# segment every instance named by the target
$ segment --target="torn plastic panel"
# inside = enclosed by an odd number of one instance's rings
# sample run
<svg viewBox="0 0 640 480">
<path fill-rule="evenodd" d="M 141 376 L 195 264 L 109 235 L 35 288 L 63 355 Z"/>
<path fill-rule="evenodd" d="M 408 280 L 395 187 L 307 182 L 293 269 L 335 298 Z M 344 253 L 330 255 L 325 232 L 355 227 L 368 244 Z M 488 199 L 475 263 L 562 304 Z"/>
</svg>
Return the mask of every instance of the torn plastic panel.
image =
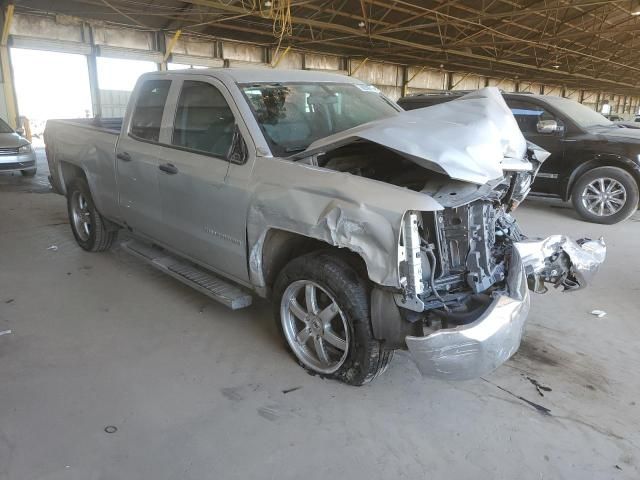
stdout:
<svg viewBox="0 0 640 480">
<path fill-rule="evenodd" d="M 491 301 L 484 312 L 471 323 L 453 328 L 442 329 L 423 337 L 407 336 L 405 342 L 422 375 L 449 380 L 467 380 L 488 374 L 510 358 L 519 348 L 529 309 L 530 299 L 527 286 L 531 278 L 543 275 L 558 256 L 566 255 L 568 262 L 564 263 L 566 270 L 557 273 L 557 277 L 571 278 L 579 288 L 585 286 L 604 260 L 606 253 L 606 248 L 602 240 L 572 240 L 560 235 L 554 235 L 543 240 L 516 242 L 512 251 L 507 280 L 507 289 L 493 292 Z"/>
<path fill-rule="evenodd" d="M 526 157 L 527 143 L 520 130 L 516 121 L 497 88 L 487 87 L 449 102 L 425 108 L 402 112 L 391 117 L 365 124 L 319 140 L 310 145 L 308 149 L 292 158 L 302 158 L 329 151 L 360 140 L 365 140 L 385 146 L 425 168 L 444 174 L 453 179 L 482 185 L 503 176 L 503 170 L 522 171 L 534 169 Z"/>
<path fill-rule="evenodd" d="M 550 283 L 557 287 L 562 287 L 563 291 L 580 289 L 588 285 L 606 258 L 606 246 L 602 237 L 598 240 L 582 239 L 575 241 L 563 235 L 554 235 L 542 240 L 525 240 L 517 244 L 531 289 L 539 293 L 543 293 L 547 290 L 543 283 Z"/>
</svg>

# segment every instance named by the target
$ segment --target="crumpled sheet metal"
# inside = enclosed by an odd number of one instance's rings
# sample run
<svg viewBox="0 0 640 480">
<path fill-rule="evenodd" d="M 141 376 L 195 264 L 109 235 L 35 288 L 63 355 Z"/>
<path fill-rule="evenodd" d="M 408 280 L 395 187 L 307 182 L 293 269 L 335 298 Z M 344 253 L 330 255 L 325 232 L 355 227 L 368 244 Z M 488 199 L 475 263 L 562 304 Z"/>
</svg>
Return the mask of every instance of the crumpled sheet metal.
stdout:
<svg viewBox="0 0 640 480">
<path fill-rule="evenodd" d="M 519 348 L 529 310 L 530 299 L 526 276 L 544 269 L 546 259 L 563 249 L 571 260 L 571 272 L 582 288 L 587 285 L 605 258 L 606 248 L 603 240 L 574 241 L 563 235 L 555 235 L 542 240 L 529 240 L 516 243 L 509 268 L 507 292 L 496 295 L 480 318 L 470 324 L 449 329 L 443 329 L 425 337 L 407 336 L 405 340 L 412 357 L 423 375 L 449 380 L 467 380 L 488 374 L 510 358 Z"/>
<path fill-rule="evenodd" d="M 405 340 L 412 357 L 422 375 L 447 380 L 467 380 L 479 377 L 490 373 L 511 357 L 519 348 L 530 306 L 530 298 L 522 265 L 516 251 L 509 270 L 509 292 L 496 295 L 480 318 L 470 324 L 453 328 L 439 330 L 426 337 L 407 336 Z"/>
<path fill-rule="evenodd" d="M 252 177 L 256 181 L 248 215 L 247 225 L 250 277 L 252 284 L 259 288 L 265 287 L 262 266 L 262 253 L 267 232 L 273 228 L 291 232 L 320 240 L 332 245 L 346 248 L 360 255 L 366 264 L 369 277 L 373 282 L 387 286 L 399 287 L 397 255 L 402 217 L 407 210 L 431 211 L 442 210 L 442 206 L 430 196 L 388 184 L 352 175 L 294 162 L 274 158 L 264 162 L 257 162 Z"/>
<path fill-rule="evenodd" d="M 310 145 L 308 149 L 297 156 L 301 158 L 314 153 L 329 151 L 360 139 L 368 140 L 386 147 L 410 159 L 421 166 L 447 175 L 453 179 L 482 184 L 502 176 L 504 168 L 515 170 L 532 169 L 525 157 L 527 143 L 520 130 L 516 121 L 497 88 L 487 87 L 449 102 L 425 108 L 402 112 L 397 115 L 362 125 L 319 140 Z"/>
<path fill-rule="evenodd" d="M 527 140 L 526 142 L 528 150 L 530 150 L 536 160 L 541 164 L 551 155 L 551 153 L 543 149 L 537 145 Z"/>
<path fill-rule="evenodd" d="M 568 256 L 571 262 L 570 273 L 577 281 L 580 289 L 587 286 L 598 271 L 606 256 L 606 245 L 602 238 L 595 240 L 583 239 L 575 241 L 565 235 L 554 235 L 541 240 L 525 240 L 515 244 L 526 270 L 527 275 L 541 273 L 545 268 L 545 259 L 563 250 Z"/>
</svg>

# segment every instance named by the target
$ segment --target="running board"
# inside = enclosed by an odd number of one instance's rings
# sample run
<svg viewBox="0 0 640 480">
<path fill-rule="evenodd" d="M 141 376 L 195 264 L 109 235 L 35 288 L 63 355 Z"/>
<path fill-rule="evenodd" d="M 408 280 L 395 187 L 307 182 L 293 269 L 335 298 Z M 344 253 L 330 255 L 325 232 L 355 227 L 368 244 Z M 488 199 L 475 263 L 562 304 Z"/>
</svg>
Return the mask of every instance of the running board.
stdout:
<svg viewBox="0 0 640 480">
<path fill-rule="evenodd" d="M 237 286 L 197 266 L 178 258 L 159 248 L 134 240 L 130 240 L 120 244 L 123 250 L 145 261 L 155 268 L 167 274 L 211 298 L 234 310 L 250 306 L 252 302 L 252 296 Z"/>
</svg>

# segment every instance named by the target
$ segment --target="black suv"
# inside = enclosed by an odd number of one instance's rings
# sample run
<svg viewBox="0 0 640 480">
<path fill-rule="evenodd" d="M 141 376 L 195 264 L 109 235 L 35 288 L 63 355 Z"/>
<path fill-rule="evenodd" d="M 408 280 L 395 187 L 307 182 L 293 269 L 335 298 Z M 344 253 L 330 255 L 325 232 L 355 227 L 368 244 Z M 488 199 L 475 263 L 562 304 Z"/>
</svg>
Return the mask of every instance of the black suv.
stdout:
<svg viewBox="0 0 640 480">
<path fill-rule="evenodd" d="M 543 164 L 532 188 L 533 192 L 561 197 L 565 200 L 571 199 L 576 210 L 587 221 L 606 224 L 613 224 L 624 220 L 633 214 L 638 207 L 640 176 L 640 130 L 622 127 L 608 120 L 602 115 L 575 101 L 559 97 L 519 93 L 503 93 L 503 97 L 514 115 L 526 139 L 552 153 Z M 468 92 L 448 92 L 437 94 L 422 94 L 404 97 L 397 103 L 406 110 L 421 108 L 443 103 L 458 98 Z"/>
</svg>

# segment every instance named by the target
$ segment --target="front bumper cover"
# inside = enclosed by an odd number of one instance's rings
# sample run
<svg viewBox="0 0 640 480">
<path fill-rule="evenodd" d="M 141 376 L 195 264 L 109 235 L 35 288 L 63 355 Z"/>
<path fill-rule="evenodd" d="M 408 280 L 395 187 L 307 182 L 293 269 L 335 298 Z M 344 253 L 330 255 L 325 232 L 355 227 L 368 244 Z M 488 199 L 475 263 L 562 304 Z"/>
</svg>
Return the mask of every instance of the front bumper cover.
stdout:
<svg viewBox="0 0 640 480">
<path fill-rule="evenodd" d="M 423 375 L 448 380 L 465 380 L 479 377 L 490 373 L 511 357 L 519 349 L 530 304 L 527 277 L 545 274 L 552 259 L 563 252 L 569 257 L 566 273 L 581 288 L 589 282 L 604 260 L 606 253 L 606 247 L 603 240 L 580 240 L 576 242 L 564 236 L 556 235 L 542 240 L 517 242 L 512 252 L 506 291 L 496 294 L 483 314 L 471 324 L 437 331 L 425 337 L 406 336 L 405 340 L 412 357 Z"/>
<path fill-rule="evenodd" d="M 6 155 L 0 156 L 0 172 L 8 172 L 26 170 L 36 168 L 36 158 L 35 153 L 31 152 L 26 154 Z"/>
</svg>

